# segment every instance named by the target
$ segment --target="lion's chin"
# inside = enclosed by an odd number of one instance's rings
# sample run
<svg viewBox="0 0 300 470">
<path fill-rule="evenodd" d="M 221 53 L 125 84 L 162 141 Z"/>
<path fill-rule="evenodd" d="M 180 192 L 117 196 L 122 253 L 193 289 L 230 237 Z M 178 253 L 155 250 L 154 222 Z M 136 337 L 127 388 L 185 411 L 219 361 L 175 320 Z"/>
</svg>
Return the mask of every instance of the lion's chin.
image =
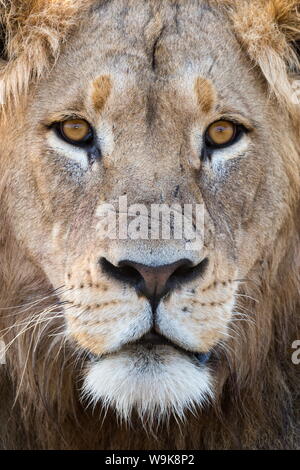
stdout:
<svg viewBox="0 0 300 470">
<path fill-rule="evenodd" d="M 180 352 L 170 346 L 156 346 L 150 350 L 139 346 L 131 346 L 126 349 L 91 362 L 88 367 L 83 387 L 83 399 L 93 404 L 99 402 L 105 407 L 113 407 L 121 419 L 129 421 L 133 410 L 135 410 L 144 423 L 158 423 L 173 414 L 183 420 L 186 410 L 194 410 L 202 406 L 213 398 L 211 374 L 208 367 L 199 364 L 188 355 Z"/>
</svg>

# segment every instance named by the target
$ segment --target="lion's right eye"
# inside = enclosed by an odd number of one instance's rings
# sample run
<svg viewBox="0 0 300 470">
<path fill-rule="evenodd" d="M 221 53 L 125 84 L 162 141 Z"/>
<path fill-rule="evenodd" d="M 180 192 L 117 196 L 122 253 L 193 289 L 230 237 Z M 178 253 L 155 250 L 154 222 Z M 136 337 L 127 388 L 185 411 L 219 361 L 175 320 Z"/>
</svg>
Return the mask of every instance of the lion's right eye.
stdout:
<svg viewBox="0 0 300 470">
<path fill-rule="evenodd" d="M 237 135 L 238 126 L 232 122 L 223 120 L 212 123 L 207 130 L 205 138 L 206 138 L 206 142 L 207 146 L 216 148 L 223 147 L 231 145 L 234 141 Z"/>
<path fill-rule="evenodd" d="M 70 119 L 56 124 L 56 129 L 60 137 L 69 143 L 76 145 L 87 145 L 93 141 L 93 131 L 91 127 L 88 122 L 82 119 Z"/>
</svg>

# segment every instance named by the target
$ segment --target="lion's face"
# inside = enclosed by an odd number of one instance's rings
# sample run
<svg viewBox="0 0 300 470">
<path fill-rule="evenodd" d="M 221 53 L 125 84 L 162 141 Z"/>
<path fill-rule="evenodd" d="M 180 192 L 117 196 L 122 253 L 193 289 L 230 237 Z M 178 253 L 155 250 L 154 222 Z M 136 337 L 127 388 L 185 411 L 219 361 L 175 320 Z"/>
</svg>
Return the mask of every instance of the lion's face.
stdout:
<svg viewBox="0 0 300 470">
<path fill-rule="evenodd" d="M 61 288 L 60 300 L 65 302 L 65 335 L 74 348 L 89 352 L 83 377 L 85 391 L 94 399 L 113 405 L 126 417 L 134 406 L 141 413 L 158 411 L 162 413 L 172 410 L 180 414 L 188 407 L 201 404 L 212 395 L 218 378 L 210 361 L 210 354 L 233 334 L 232 323 L 236 315 L 240 283 L 263 257 L 267 246 L 271 246 L 282 223 L 289 197 L 288 179 L 284 164 L 286 133 L 275 106 L 269 99 L 265 85 L 242 52 L 226 18 L 193 0 L 176 9 L 171 2 L 163 2 L 161 13 L 153 16 L 148 2 L 137 2 L 134 12 L 123 9 L 123 2 L 113 1 L 89 17 L 68 43 L 48 79 L 38 85 L 27 109 L 21 133 L 15 137 L 18 147 L 11 157 L 15 160 L 16 175 L 12 197 L 17 208 L 14 227 L 34 263 L 40 265 L 54 288 Z M 128 209 L 134 204 L 144 205 L 133 209 L 151 211 L 152 204 L 180 205 L 191 204 L 204 207 L 204 226 L 197 249 L 189 249 L 187 237 L 164 239 L 139 239 L 137 228 L 135 240 L 118 233 L 116 237 L 104 238 L 101 229 L 103 203 L 116 206 L 118 223 L 126 209 L 119 206 L 119 197 L 126 199 Z"/>
</svg>

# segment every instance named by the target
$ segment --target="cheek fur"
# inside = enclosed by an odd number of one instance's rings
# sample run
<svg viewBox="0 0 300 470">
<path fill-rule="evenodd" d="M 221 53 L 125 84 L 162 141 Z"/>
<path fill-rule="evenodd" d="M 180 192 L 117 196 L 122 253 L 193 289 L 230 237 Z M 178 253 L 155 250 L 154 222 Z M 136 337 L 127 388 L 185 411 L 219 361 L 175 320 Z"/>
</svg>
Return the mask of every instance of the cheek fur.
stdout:
<svg viewBox="0 0 300 470">
<path fill-rule="evenodd" d="M 51 149 L 56 153 L 64 158 L 68 159 L 79 165 L 82 169 L 87 170 L 88 168 L 88 160 L 87 153 L 85 150 L 67 143 L 60 139 L 52 130 L 47 137 L 47 143 L 50 149 Z"/>
</svg>

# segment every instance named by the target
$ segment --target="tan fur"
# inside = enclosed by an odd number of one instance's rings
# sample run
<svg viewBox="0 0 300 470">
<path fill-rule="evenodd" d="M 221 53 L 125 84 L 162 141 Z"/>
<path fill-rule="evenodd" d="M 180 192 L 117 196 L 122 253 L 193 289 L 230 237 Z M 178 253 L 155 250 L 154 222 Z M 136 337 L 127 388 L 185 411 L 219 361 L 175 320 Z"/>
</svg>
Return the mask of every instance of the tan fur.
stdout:
<svg viewBox="0 0 300 470">
<path fill-rule="evenodd" d="M 94 107 L 97 111 L 101 111 L 103 108 L 111 92 L 111 88 L 112 88 L 110 77 L 106 76 L 102 76 L 97 78 L 93 84 L 93 95 L 92 95 Z"/>
<path fill-rule="evenodd" d="M 0 1 L 1 23 L 5 29 L 6 43 L 1 75 L 6 90 L 0 125 L 0 332 L 7 346 L 7 366 L 0 366 L 0 447 L 14 449 L 276 449 L 299 448 L 299 367 L 291 362 L 292 343 L 300 337 L 299 307 L 300 281 L 300 201 L 299 107 L 290 101 L 292 77 L 300 71 L 292 42 L 300 38 L 299 1 L 279 0 L 251 1 L 193 0 L 136 1 L 112 0 L 108 2 L 66 1 Z M 179 242 L 104 241 L 99 238 L 97 209 L 104 201 L 110 203 L 126 193 L 129 203 L 205 203 L 205 225 L 204 250 L 193 254 L 196 261 L 205 256 L 210 260 L 204 277 L 181 287 L 163 300 L 157 313 L 164 328 L 177 343 L 197 351 L 213 350 L 211 370 L 215 399 L 191 412 L 187 410 L 184 423 L 172 416 L 149 433 L 140 416 L 133 410 L 130 429 L 116 419 L 115 410 L 102 408 L 100 401 L 92 411 L 80 398 L 79 390 L 90 366 L 90 354 L 118 352 L 145 323 L 149 311 L 146 299 L 111 279 L 99 268 L 99 258 L 106 257 L 112 264 L 127 256 L 169 264 L 174 253 L 186 254 Z M 91 122 L 100 135 L 102 159 L 87 166 L 84 152 L 63 144 L 49 127 L 53 122 L 75 114 Z M 211 161 L 199 161 L 199 138 L 211 122 L 227 116 L 248 125 L 249 133 L 236 146 L 213 156 Z M 270 90 L 277 99 L 269 99 Z"/>
<path fill-rule="evenodd" d="M 203 79 L 202 77 L 198 77 L 195 84 L 195 89 L 197 96 L 198 103 L 201 110 L 205 113 L 209 113 L 212 109 L 215 103 L 216 99 L 214 89 L 212 85 L 208 81 Z"/>
</svg>

